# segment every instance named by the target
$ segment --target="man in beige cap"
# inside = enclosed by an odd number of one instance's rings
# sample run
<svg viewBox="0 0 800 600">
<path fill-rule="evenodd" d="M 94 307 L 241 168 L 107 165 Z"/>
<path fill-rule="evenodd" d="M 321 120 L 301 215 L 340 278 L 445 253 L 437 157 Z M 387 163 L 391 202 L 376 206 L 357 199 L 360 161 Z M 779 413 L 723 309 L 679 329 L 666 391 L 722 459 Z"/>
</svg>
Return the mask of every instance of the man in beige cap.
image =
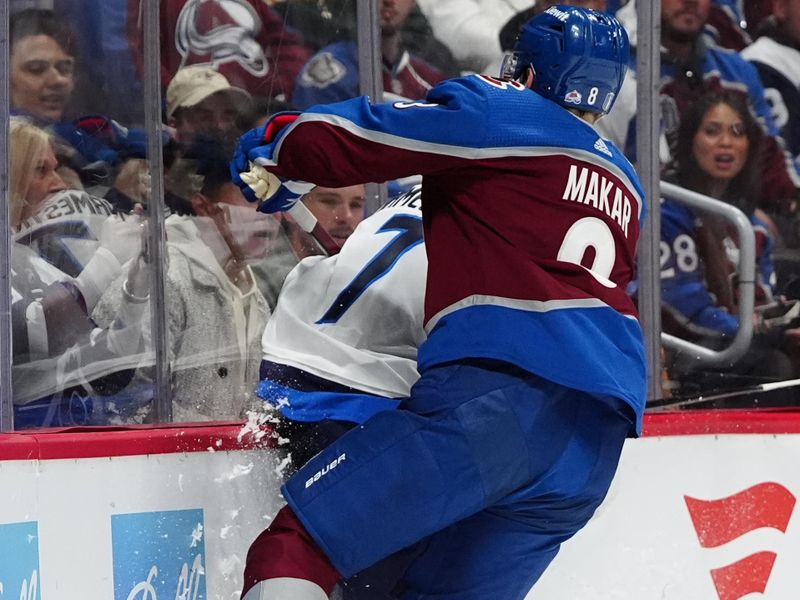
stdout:
<svg viewBox="0 0 800 600">
<path fill-rule="evenodd" d="M 170 83 L 166 91 L 167 109 L 167 124 L 175 129 L 177 141 L 185 148 L 191 146 L 198 136 L 215 139 L 221 143 L 226 150 L 232 150 L 242 130 L 240 123 L 241 117 L 249 111 L 251 106 L 251 97 L 246 91 L 230 85 L 226 77 L 208 65 L 193 65 L 179 69 Z"/>
</svg>

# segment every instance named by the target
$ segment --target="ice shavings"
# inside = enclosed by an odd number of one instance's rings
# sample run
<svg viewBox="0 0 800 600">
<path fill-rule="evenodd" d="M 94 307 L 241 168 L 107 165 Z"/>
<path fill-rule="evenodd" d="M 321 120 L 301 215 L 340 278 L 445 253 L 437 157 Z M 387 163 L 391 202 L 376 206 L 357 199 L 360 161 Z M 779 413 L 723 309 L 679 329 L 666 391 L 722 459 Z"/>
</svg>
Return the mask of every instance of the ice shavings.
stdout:
<svg viewBox="0 0 800 600">
<path fill-rule="evenodd" d="M 227 481 L 231 481 L 237 478 L 250 474 L 255 465 L 251 462 L 247 464 L 236 464 L 231 471 L 220 476 L 214 479 L 215 483 L 222 483 Z"/>
<path fill-rule="evenodd" d="M 275 469 L 275 473 L 282 478 L 284 477 L 284 473 L 286 469 L 290 466 L 291 462 L 291 453 L 288 453 L 280 462 Z"/>
<path fill-rule="evenodd" d="M 270 425 L 276 425 L 279 421 L 279 416 L 275 408 L 271 406 L 265 405 L 263 409 L 257 410 L 248 410 L 246 413 L 247 417 L 247 421 L 240 430 L 236 440 L 241 443 L 245 437 L 250 438 L 257 443 L 264 443 L 268 440 L 278 438 L 278 435 Z"/>
</svg>

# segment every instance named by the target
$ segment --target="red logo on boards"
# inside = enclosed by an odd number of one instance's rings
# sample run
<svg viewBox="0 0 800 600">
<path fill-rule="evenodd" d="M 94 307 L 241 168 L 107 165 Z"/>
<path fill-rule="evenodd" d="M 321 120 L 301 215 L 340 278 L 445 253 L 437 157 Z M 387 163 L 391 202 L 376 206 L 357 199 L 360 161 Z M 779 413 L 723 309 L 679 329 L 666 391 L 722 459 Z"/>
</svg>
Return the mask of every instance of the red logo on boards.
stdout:
<svg viewBox="0 0 800 600">
<path fill-rule="evenodd" d="M 701 546 L 705 548 L 714 548 L 730 542 L 751 531 L 764 527 L 773 528 L 785 533 L 796 502 L 795 496 L 782 485 L 772 482 L 765 482 L 724 498 L 712 500 L 705 500 L 684 496 L 686 504 Z M 777 555 L 773 552 L 761 551 L 745 557 L 731 564 L 711 570 L 711 575 L 720 600 L 736 600 L 751 593 L 764 593 Z"/>
</svg>

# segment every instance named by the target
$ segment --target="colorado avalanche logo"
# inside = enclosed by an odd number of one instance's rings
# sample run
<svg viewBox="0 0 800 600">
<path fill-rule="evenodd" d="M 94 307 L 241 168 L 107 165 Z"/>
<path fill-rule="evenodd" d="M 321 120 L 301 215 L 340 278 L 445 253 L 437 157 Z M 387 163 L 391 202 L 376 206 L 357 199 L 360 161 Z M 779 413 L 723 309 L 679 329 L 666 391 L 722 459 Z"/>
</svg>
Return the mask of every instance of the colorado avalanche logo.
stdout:
<svg viewBox="0 0 800 600">
<path fill-rule="evenodd" d="M 181 66 L 192 64 L 210 64 L 215 67 L 228 62 L 236 62 L 253 75 L 262 76 L 268 73 L 269 65 L 262 48 L 256 40 L 262 24 L 254 9 L 244 0 L 188 0 L 182 9 L 177 20 L 175 40 L 177 49 L 182 57 Z"/>
<path fill-rule="evenodd" d="M 579 104 L 582 102 L 582 96 L 577 90 L 573 90 L 565 94 L 564 101 L 568 103 Z"/>
</svg>

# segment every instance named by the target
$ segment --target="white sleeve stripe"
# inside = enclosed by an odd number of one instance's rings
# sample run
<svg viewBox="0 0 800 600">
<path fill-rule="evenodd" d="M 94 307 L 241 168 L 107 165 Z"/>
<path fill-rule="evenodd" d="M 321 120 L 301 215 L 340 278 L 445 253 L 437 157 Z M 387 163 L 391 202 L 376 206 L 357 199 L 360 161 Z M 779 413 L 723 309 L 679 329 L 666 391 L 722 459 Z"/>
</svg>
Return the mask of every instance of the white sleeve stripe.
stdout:
<svg viewBox="0 0 800 600">
<path fill-rule="evenodd" d="M 532 312 L 549 312 L 555 310 L 581 308 L 609 308 L 608 304 L 596 298 L 574 299 L 561 299 L 544 301 L 534 300 L 524 300 L 484 295 L 472 295 L 452 304 L 438 312 L 425 325 L 425 331 L 429 334 L 440 320 L 448 315 L 466 307 L 483 305 L 500 307 Z"/>
</svg>

